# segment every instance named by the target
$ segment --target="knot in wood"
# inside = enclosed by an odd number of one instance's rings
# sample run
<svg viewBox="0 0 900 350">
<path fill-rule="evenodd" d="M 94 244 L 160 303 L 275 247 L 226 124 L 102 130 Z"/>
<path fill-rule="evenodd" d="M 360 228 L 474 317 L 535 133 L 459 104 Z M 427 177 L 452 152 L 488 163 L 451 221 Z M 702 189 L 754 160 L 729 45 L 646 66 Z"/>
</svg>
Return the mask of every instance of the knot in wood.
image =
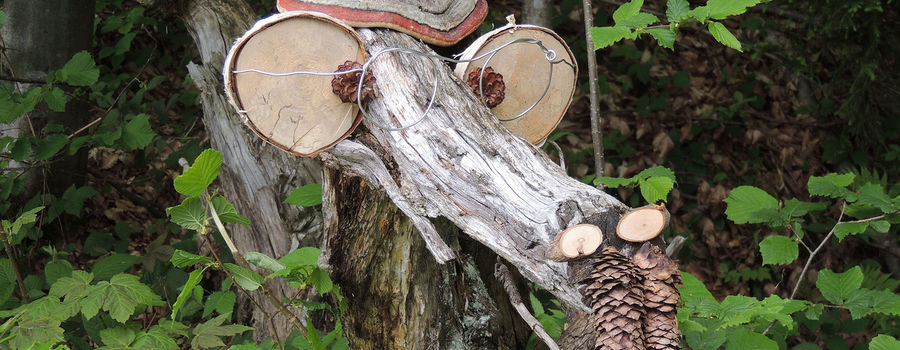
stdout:
<svg viewBox="0 0 900 350">
<path fill-rule="evenodd" d="M 349 103 L 356 103 L 358 95 L 365 101 L 374 96 L 374 89 L 375 77 L 368 71 L 363 79 L 362 90 L 360 95 L 357 91 L 362 73 L 361 71 L 354 71 L 334 76 L 331 83 L 333 93 L 340 97 L 342 102 Z M 344 64 L 339 65 L 335 72 L 339 72 L 363 68 L 359 62 L 347 60 Z"/>
<path fill-rule="evenodd" d="M 489 108 L 493 108 L 500 104 L 505 99 L 505 84 L 503 77 L 500 73 L 495 72 L 491 66 L 484 69 L 483 79 L 482 76 L 482 68 L 476 68 L 468 74 L 467 84 L 471 87 L 476 96 L 481 97 L 481 89 L 479 89 L 479 81 L 484 91 L 484 102 Z"/>
</svg>

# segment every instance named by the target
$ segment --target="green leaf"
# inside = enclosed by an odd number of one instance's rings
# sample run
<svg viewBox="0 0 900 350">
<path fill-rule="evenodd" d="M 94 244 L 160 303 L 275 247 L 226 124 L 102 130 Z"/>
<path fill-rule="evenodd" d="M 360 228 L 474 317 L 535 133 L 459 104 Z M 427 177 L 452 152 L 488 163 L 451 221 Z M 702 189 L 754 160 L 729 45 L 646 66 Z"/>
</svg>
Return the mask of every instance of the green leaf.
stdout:
<svg viewBox="0 0 900 350">
<path fill-rule="evenodd" d="M 57 80 L 73 86 L 89 86 L 94 84 L 99 79 L 99 71 L 93 59 L 87 51 L 82 51 L 75 54 L 56 75 Z"/>
<path fill-rule="evenodd" d="M 811 176 L 808 182 L 808 189 L 811 196 L 824 196 L 834 198 L 847 198 L 848 201 L 856 201 L 856 195 L 847 189 L 846 187 L 853 183 L 855 176 L 853 173 L 839 174 L 830 173 L 823 177 Z"/>
<path fill-rule="evenodd" d="M 117 327 L 104 329 L 99 332 L 101 340 L 106 346 L 100 349 L 128 349 L 136 337 L 136 333 L 134 331 L 123 326 L 119 326 Z"/>
<path fill-rule="evenodd" d="M 724 25 L 719 22 L 711 21 L 708 25 L 709 32 L 712 34 L 715 39 L 726 46 L 734 49 L 738 51 L 742 52 L 741 43 L 737 39 Z"/>
<path fill-rule="evenodd" d="M 316 206 L 322 203 L 322 184 L 310 184 L 301 187 L 293 191 L 284 201 L 286 203 L 304 207 Z"/>
<path fill-rule="evenodd" d="M 234 277 L 236 283 L 244 289 L 250 291 L 258 289 L 262 284 L 264 280 L 262 276 L 251 270 L 231 263 L 224 263 L 225 267 Z"/>
<path fill-rule="evenodd" d="M 171 317 L 174 321 L 178 312 L 191 295 L 192 292 L 202 279 L 202 274 L 203 270 L 199 269 L 195 269 L 190 273 L 189 277 L 181 291 L 172 307 L 172 313 Z"/>
<path fill-rule="evenodd" d="M 890 229 L 891 224 L 888 221 L 884 220 L 879 220 L 875 221 L 869 222 L 869 226 L 873 228 L 876 231 L 882 233 L 887 233 Z"/>
<path fill-rule="evenodd" d="M 140 262 L 140 257 L 127 254 L 115 254 L 102 259 L 93 265 L 91 272 L 94 276 L 95 280 L 106 280 L 128 269 L 132 266 Z"/>
<path fill-rule="evenodd" d="M 837 305 L 841 305 L 860 288 L 863 278 L 863 274 L 860 267 L 856 266 L 842 273 L 835 273 L 827 269 L 819 271 L 816 285 L 825 299 Z"/>
<path fill-rule="evenodd" d="M 641 181 L 639 186 L 643 198 L 649 203 L 655 203 L 659 201 L 665 201 L 669 192 L 673 187 L 674 183 L 670 178 L 664 177 L 652 177 L 644 181 Z"/>
<path fill-rule="evenodd" d="M 757 299 L 750 297 L 738 295 L 728 295 L 722 302 L 718 311 L 718 314 L 724 322 L 721 327 L 726 327 L 748 323 L 754 314 L 760 307 L 760 303 Z"/>
<path fill-rule="evenodd" d="M 90 283 L 93 279 L 93 275 L 85 271 L 75 270 L 77 271 L 72 271 L 71 276 L 58 278 L 51 286 L 49 293 L 52 297 L 60 298 L 64 297 L 66 302 L 73 302 L 79 300 L 85 296 L 87 291 L 90 289 Z"/>
<path fill-rule="evenodd" d="M 755 215 L 759 211 L 765 209 L 778 209 L 778 204 L 776 199 L 761 189 L 751 186 L 741 186 L 732 190 L 724 201 L 727 203 L 726 216 L 736 224 L 753 223 L 761 223 L 766 221 Z"/>
<path fill-rule="evenodd" d="M 177 206 L 167 208 L 166 213 L 171 219 L 172 222 L 187 229 L 198 231 L 203 231 L 207 222 L 207 215 L 203 208 L 199 197 L 190 197 L 185 199 L 182 203 Z"/>
<path fill-rule="evenodd" d="M 709 0 L 706 5 L 709 11 L 709 18 L 721 20 L 729 16 L 743 14 L 748 7 L 752 7 L 760 2 L 760 0 Z"/>
<path fill-rule="evenodd" d="M 310 281 L 316 288 L 320 295 L 323 295 L 331 291 L 333 287 L 333 283 L 328 274 L 322 269 L 317 268 L 313 270 L 310 276 Z"/>
<path fill-rule="evenodd" d="M 690 6 L 687 0 L 668 0 L 667 3 L 666 15 L 669 22 L 679 22 L 686 18 L 690 10 L 689 7 Z"/>
<path fill-rule="evenodd" d="M 626 20 L 638 14 L 643 4 L 643 0 L 633 0 L 619 6 L 613 14 L 613 18 L 616 23 Z"/>
<path fill-rule="evenodd" d="M 64 112 L 67 100 L 66 99 L 65 92 L 61 89 L 57 87 L 51 87 L 43 96 L 44 101 L 46 102 L 48 107 L 52 110 L 58 112 Z"/>
<path fill-rule="evenodd" d="M 728 342 L 726 346 L 726 350 L 777 350 L 780 348 L 775 341 L 759 333 L 754 332 L 744 327 L 738 327 L 728 336 Z"/>
<path fill-rule="evenodd" d="M 202 256 L 194 254 L 178 249 L 176 249 L 171 257 L 170 261 L 175 267 L 180 268 L 193 265 L 212 262 L 214 260 L 211 258 L 206 256 Z"/>
<path fill-rule="evenodd" d="M 109 282 L 102 281 L 85 292 L 85 298 L 81 301 L 82 312 L 87 319 L 92 318 L 101 309 L 108 312 L 113 319 L 121 323 L 125 323 L 140 305 L 150 306 L 163 304 L 160 298 L 147 286 L 140 282 L 138 276 L 122 273 L 112 277 Z"/>
<path fill-rule="evenodd" d="M 704 23 L 708 20 L 709 16 L 709 8 L 706 6 L 699 6 L 688 12 L 687 17 L 695 18 L 698 22 Z"/>
<path fill-rule="evenodd" d="M 662 166 L 657 166 L 643 170 L 633 177 L 639 179 L 646 179 L 654 177 L 663 177 L 671 179 L 674 182 L 676 179 L 674 172 L 672 170 Z"/>
<path fill-rule="evenodd" d="M 54 155 L 68 144 L 68 136 L 61 134 L 51 134 L 45 138 L 39 139 L 35 142 L 35 152 L 34 156 L 35 160 L 44 160 L 48 159 Z"/>
<path fill-rule="evenodd" d="M 799 247 L 797 242 L 788 237 L 776 235 L 772 235 L 765 238 L 759 245 L 763 260 L 763 265 L 781 265 L 791 263 L 797 259 L 799 254 Z"/>
<path fill-rule="evenodd" d="M 125 147 L 125 151 L 129 151 L 139 149 L 143 149 L 151 143 L 156 134 L 152 129 L 149 123 L 149 116 L 146 114 L 139 114 L 133 118 L 126 124 L 122 130 L 122 136 L 120 140 Z"/>
<path fill-rule="evenodd" d="M 713 304 L 718 308 L 718 303 L 702 282 L 691 274 L 686 272 L 682 272 L 683 285 L 678 289 L 683 301 L 685 309 L 695 312 L 697 312 L 704 307 L 702 305 Z"/>
<path fill-rule="evenodd" d="M 278 271 L 283 269 L 287 267 L 282 263 L 264 254 L 257 252 L 249 252 L 242 255 L 249 262 L 258 267 L 271 271 Z"/>
<path fill-rule="evenodd" d="M 812 211 L 821 211 L 827 209 L 829 203 L 821 202 L 806 202 L 800 201 L 796 199 L 791 199 L 784 202 L 783 210 L 781 211 L 790 217 L 798 217 L 803 216 Z"/>
<path fill-rule="evenodd" d="M 38 206 L 22 213 L 9 225 L 4 225 L 4 229 L 6 230 L 8 235 L 10 239 L 18 235 L 21 228 L 25 225 L 30 224 L 36 222 L 37 217 L 36 213 L 44 209 L 44 206 Z"/>
<path fill-rule="evenodd" d="M 847 299 L 843 306 L 848 308 L 853 319 L 860 319 L 874 313 L 878 313 L 888 315 L 900 315 L 900 295 L 884 290 L 873 290 L 862 288 L 853 292 Z"/>
<path fill-rule="evenodd" d="M 74 185 L 71 185 L 64 193 L 58 201 L 58 204 L 62 205 L 64 211 L 69 214 L 78 217 L 81 215 L 84 201 L 100 193 L 92 187 L 88 186 L 81 187 L 76 189 Z"/>
<path fill-rule="evenodd" d="M 147 332 L 138 334 L 136 340 L 131 344 L 131 348 L 136 349 L 158 349 L 175 350 L 179 349 L 178 345 L 173 337 L 168 334 L 164 329 L 158 326 L 154 326 Z"/>
<path fill-rule="evenodd" d="M 625 27 L 592 27 L 591 32 L 592 40 L 594 44 L 594 49 L 597 50 L 610 46 L 632 34 L 632 29 Z"/>
<path fill-rule="evenodd" d="M 881 184 L 866 183 L 859 191 L 858 200 L 857 204 L 867 205 L 878 208 L 884 213 L 890 213 L 898 210 L 893 204 L 891 198 L 886 193 Z"/>
<path fill-rule="evenodd" d="M 602 183 L 608 187 L 613 188 L 617 188 L 623 186 L 630 186 L 634 184 L 637 180 L 635 177 L 629 178 L 601 177 L 597 177 L 593 182 L 595 186 Z"/>
<path fill-rule="evenodd" d="M 676 37 L 676 33 L 670 28 L 654 28 L 643 31 L 650 35 L 657 40 L 658 45 L 671 50 L 674 50 L 674 45 Z"/>
<path fill-rule="evenodd" d="M 71 276 L 73 270 L 71 263 L 65 260 L 54 260 L 56 261 L 51 261 L 45 264 L 44 269 L 44 274 L 47 284 L 52 286 L 59 278 Z"/>
<path fill-rule="evenodd" d="M 869 345 L 869 350 L 893 350 L 900 349 L 900 341 L 893 337 L 888 335 L 880 334 L 872 339 Z"/>
<path fill-rule="evenodd" d="M 219 173 L 223 156 L 218 151 L 211 149 L 206 149 L 196 159 L 189 169 L 185 170 L 183 174 L 177 177 L 174 181 L 174 186 L 177 192 L 183 195 L 190 197 L 198 196 L 205 191 L 208 186 L 215 180 Z"/>
<path fill-rule="evenodd" d="M 212 199 L 212 204 L 222 222 L 233 223 L 238 223 L 243 225 L 249 227 L 250 221 L 249 219 L 239 214 L 233 205 L 223 196 L 217 196 Z"/>
<path fill-rule="evenodd" d="M 625 26 L 631 28 L 643 28 L 655 23 L 660 20 L 654 15 L 647 13 L 641 12 L 627 19 L 620 21 L 616 21 L 616 26 Z"/>
<path fill-rule="evenodd" d="M 288 267 L 314 266 L 318 266 L 318 257 L 321 253 L 320 249 L 313 247 L 303 247 L 285 255 L 277 260 Z"/>
<path fill-rule="evenodd" d="M 204 304 L 204 309 L 202 317 L 205 318 L 212 314 L 214 310 L 220 315 L 231 314 L 234 308 L 236 297 L 235 293 L 231 292 L 215 292 L 209 296 Z"/>
<path fill-rule="evenodd" d="M 837 224 L 834 228 L 834 235 L 840 240 L 841 240 L 850 234 L 858 234 L 864 232 L 868 228 L 869 224 L 868 222 L 843 222 Z"/>
<path fill-rule="evenodd" d="M 254 328 L 241 325 L 227 325 L 223 326 L 222 323 L 231 315 L 225 314 L 195 326 L 192 332 L 194 336 L 191 341 L 191 347 L 197 349 L 202 349 L 221 346 L 225 346 L 220 337 L 223 336 L 234 336 Z"/>
</svg>

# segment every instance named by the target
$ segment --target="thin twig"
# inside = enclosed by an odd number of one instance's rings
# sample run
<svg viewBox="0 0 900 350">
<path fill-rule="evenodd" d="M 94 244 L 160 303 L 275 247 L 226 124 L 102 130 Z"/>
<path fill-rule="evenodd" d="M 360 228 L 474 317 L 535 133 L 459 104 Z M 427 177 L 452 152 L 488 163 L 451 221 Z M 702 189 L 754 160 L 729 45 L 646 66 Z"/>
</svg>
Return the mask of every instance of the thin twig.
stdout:
<svg viewBox="0 0 900 350">
<path fill-rule="evenodd" d="M 528 310 L 524 304 L 513 282 L 508 268 L 498 259 L 495 265 L 494 275 L 503 285 L 510 298 L 511 303 L 523 319 L 529 326 L 546 345 L 551 350 L 559 350 L 559 346 L 545 330 L 541 324 Z"/>
<path fill-rule="evenodd" d="M 597 71 L 596 54 L 592 37 L 591 30 L 593 26 L 593 13 L 590 0 L 583 0 L 583 5 L 587 52 L 588 73 L 589 79 L 588 83 L 590 91 L 590 112 L 591 136 L 593 145 L 595 172 L 597 178 L 603 176 L 604 158 L 603 152 L 602 137 L 600 126 L 602 121 L 599 116 L 599 101 L 597 83 Z"/>
<path fill-rule="evenodd" d="M 43 84 L 47 82 L 36 79 L 18 78 L 17 77 L 4 75 L 0 75 L 0 80 L 26 84 Z"/>
<path fill-rule="evenodd" d="M 6 233 L 2 226 L 0 226 L 0 239 L 2 239 L 8 256 L 10 260 L 10 263 L 14 272 L 19 289 L 25 303 L 30 303 L 30 298 L 29 298 L 15 258 L 15 255 L 10 244 Z"/>
</svg>

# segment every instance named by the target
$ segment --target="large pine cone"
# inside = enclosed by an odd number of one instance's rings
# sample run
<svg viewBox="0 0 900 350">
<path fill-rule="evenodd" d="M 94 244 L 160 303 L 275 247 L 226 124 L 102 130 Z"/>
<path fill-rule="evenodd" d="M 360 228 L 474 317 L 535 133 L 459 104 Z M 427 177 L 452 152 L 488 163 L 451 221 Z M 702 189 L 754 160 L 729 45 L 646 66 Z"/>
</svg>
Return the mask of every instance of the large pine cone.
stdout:
<svg viewBox="0 0 900 350">
<path fill-rule="evenodd" d="M 645 298 L 646 315 L 643 322 L 643 331 L 646 338 L 646 345 L 647 349 L 665 350 L 670 349 L 680 349 L 679 339 L 680 335 L 677 321 L 676 308 L 680 297 L 676 287 L 681 284 L 681 277 L 676 263 L 672 260 L 658 247 L 645 243 L 633 258 L 634 264 L 639 267 L 641 272 L 644 276 L 643 290 Z"/>
<path fill-rule="evenodd" d="M 613 247 L 609 247 L 603 250 L 599 257 L 593 263 L 594 269 L 589 275 L 585 292 L 585 302 L 591 306 L 598 336 L 595 345 L 595 349 L 610 349 L 614 350 L 637 349 L 645 349 L 642 321 L 645 313 L 644 306 L 643 276 L 632 262 Z"/>
<path fill-rule="evenodd" d="M 356 103 L 358 95 L 357 91 L 362 71 L 356 71 L 334 76 L 331 83 L 334 94 L 338 95 L 342 102 L 349 103 Z M 374 96 L 374 88 L 375 78 L 369 70 L 363 80 L 363 84 L 361 96 L 364 101 Z M 335 72 L 338 72 L 361 68 L 363 65 L 358 62 L 348 60 L 343 64 L 339 65 Z"/>
<path fill-rule="evenodd" d="M 479 81 L 481 81 L 481 85 L 484 91 L 484 102 L 489 108 L 493 108 L 500 104 L 505 99 L 505 83 L 501 74 L 494 71 L 492 67 L 485 68 L 483 77 L 481 76 L 482 68 L 476 68 L 468 74 L 467 83 L 474 92 L 476 96 L 481 97 L 481 91 L 479 88 Z"/>
</svg>

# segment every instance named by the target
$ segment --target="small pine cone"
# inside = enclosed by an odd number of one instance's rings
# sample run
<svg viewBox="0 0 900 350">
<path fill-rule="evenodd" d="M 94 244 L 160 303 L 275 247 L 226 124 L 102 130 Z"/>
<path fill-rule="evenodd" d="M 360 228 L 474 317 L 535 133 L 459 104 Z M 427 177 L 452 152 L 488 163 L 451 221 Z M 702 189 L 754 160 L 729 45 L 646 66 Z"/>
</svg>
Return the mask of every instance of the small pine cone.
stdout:
<svg viewBox="0 0 900 350">
<path fill-rule="evenodd" d="M 349 103 L 357 103 L 357 90 L 361 74 L 361 70 L 347 73 L 334 76 L 331 83 L 333 93 L 339 96 L 342 102 Z M 362 94 L 363 102 L 374 96 L 374 89 L 375 77 L 368 71 L 363 81 Z M 361 68 L 363 65 L 358 62 L 348 60 L 343 64 L 339 65 L 335 72 L 338 72 Z"/>
<path fill-rule="evenodd" d="M 585 301 L 591 306 L 596 329 L 598 336 L 595 343 L 595 349 L 608 349 L 619 350 L 644 348 L 644 336 L 642 330 L 642 319 L 644 315 L 643 277 L 630 260 L 621 254 L 614 247 L 607 247 L 593 263 L 594 269 L 589 275 L 586 281 L 588 285 L 585 289 Z"/>
<path fill-rule="evenodd" d="M 646 337 L 646 343 L 647 349 L 667 350 L 680 348 L 679 340 L 680 334 L 677 321 L 676 309 L 679 299 L 679 294 L 676 287 L 681 284 L 681 278 L 676 263 L 663 253 L 659 247 L 645 243 L 633 258 L 634 262 L 641 270 L 645 277 L 643 285 L 645 300 L 646 316 L 643 321 L 643 330 Z"/>
<path fill-rule="evenodd" d="M 476 68 L 468 74 L 467 84 L 471 87 L 476 96 L 481 97 L 481 91 L 479 88 L 479 80 L 481 80 L 481 85 L 485 92 L 484 101 L 489 108 L 493 108 L 500 104 L 505 99 L 505 84 L 502 75 L 494 71 L 492 67 L 488 67 L 484 69 L 483 79 L 481 75 L 482 68 Z"/>
</svg>

